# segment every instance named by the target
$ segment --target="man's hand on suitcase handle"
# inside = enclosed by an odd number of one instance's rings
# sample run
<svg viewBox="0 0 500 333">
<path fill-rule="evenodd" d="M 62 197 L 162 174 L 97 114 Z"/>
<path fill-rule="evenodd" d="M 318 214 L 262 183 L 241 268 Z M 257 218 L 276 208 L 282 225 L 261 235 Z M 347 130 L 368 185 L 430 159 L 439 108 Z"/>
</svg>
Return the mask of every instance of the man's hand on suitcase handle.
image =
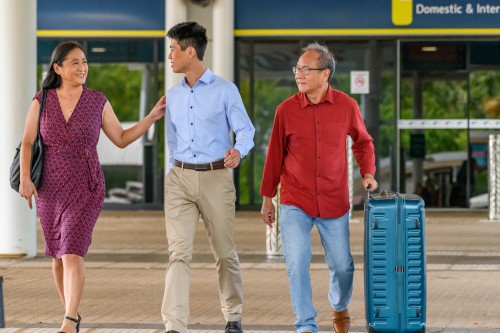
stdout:
<svg viewBox="0 0 500 333">
<path fill-rule="evenodd" d="M 263 219 L 263 222 L 272 228 L 275 221 L 275 207 L 272 198 L 267 197 L 263 196 L 263 202 L 261 210 L 261 214 Z"/>
<path fill-rule="evenodd" d="M 363 187 L 368 191 L 373 192 L 378 188 L 378 184 L 374 178 L 374 176 L 370 174 L 366 173 L 368 174 L 365 174 L 363 179 L 362 182 Z"/>
</svg>

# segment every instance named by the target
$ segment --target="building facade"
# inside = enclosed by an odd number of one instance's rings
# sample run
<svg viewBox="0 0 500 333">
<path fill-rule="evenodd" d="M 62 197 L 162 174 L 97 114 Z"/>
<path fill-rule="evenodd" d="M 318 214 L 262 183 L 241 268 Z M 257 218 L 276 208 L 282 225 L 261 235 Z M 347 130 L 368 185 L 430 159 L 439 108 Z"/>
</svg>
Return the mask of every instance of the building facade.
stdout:
<svg viewBox="0 0 500 333">
<path fill-rule="evenodd" d="M 213 71 L 238 84 L 248 112 L 256 127 L 255 147 L 235 173 L 239 208 L 259 208 L 261 201 L 258 192 L 268 140 L 276 106 L 287 97 L 297 92 L 291 68 L 296 62 L 301 48 L 314 40 L 327 45 L 339 63 L 331 86 L 348 93 L 358 100 L 369 131 L 375 140 L 378 174 L 382 189 L 420 193 L 430 207 L 470 207 L 469 199 L 487 193 L 487 136 L 500 129 L 500 4 L 497 0 L 475 1 L 405 0 L 379 1 L 361 0 L 354 2 L 335 0 L 304 1 L 300 0 L 191 0 L 139 0 L 123 2 L 118 0 L 77 2 L 72 1 L 38 1 L 38 64 L 47 63 L 52 49 L 60 40 L 77 39 L 86 47 L 90 63 L 100 64 L 126 64 L 131 68 L 148 69 L 148 100 L 152 100 L 179 80 L 165 65 L 168 43 L 165 39 L 165 30 L 180 21 L 195 20 L 207 27 L 209 36 L 206 62 Z M 163 173 L 162 165 L 152 163 L 141 176 L 146 185 L 145 202 L 161 202 L 163 187 L 146 175 Z M 363 193 L 354 171 L 354 205 L 360 205 Z M 157 159 L 154 150 L 144 157 L 145 162 Z M 161 131 L 154 144 L 162 147 L 163 135 Z"/>
</svg>

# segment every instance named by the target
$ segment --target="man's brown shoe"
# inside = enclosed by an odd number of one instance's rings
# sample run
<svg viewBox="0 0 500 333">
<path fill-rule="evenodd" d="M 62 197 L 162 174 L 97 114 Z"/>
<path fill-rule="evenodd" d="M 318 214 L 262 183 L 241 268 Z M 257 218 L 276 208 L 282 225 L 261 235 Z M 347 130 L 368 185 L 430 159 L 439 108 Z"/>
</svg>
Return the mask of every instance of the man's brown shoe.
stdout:
<svg viewBox="0 0 500 333">
<path fill-rule="evenodd" d="M 333 331 L 336 333 L 347 333 L 349 329 L 350 325 L 350 318 L 348 309 L 347 308 L 343 311 L 339 312 L 333 311 L 332 320 L 333 318 Z"/>
</svg>

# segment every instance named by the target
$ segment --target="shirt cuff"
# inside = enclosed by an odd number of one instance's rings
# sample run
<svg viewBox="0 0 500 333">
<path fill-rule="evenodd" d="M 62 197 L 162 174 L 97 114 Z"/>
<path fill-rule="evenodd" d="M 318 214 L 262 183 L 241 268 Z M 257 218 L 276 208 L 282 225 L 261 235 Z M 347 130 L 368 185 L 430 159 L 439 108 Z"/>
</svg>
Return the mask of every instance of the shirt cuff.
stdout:
<svg viewBox="0 0 500 333">
<path fill-rule="evenodd" d="M 248 151 L 249 150 L 247 150 L 241 145 L 236 144 L 234 147 L 234 149 L 237 149 L 240 153 L 241 159 L 242 159 L 247 155 Z"/>
</svg>

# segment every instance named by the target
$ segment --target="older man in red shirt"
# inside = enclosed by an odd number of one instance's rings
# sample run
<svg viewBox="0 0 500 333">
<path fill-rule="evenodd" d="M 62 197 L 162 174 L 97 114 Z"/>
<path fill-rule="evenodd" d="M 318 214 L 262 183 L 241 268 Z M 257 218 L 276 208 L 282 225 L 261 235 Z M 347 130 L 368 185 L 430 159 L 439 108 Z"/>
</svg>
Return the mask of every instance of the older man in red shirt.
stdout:
<svg viewBox="0 0 500 333">
<path fill-rule="evenodd" d="M 375 160 L 373 140 L 367 131 L 356 101 L 344 93 L 331 88 L 329 84 L 335 69 L 335 59 L 326 47 L 313 42 L 303 49 L 297 64 L 293 69 L 299 92 L 286 100 L 277 107 L 274 123 L 268 147 L 260 193 L 263 197 L 262 216 L 265 223 L 272 228 L 276 211 L 272 199 L 276 195 L 278 184 L 281 184 L 280 201 L 280 219 L 282 243 L 290 287 L 292 306 L 297 319 L 295 325 L 297 332 L 317 332 L 316 311 L 313 305 L 309 271 L 311 256 L 311 232 L 313 225 L 317 226 L 325 253 L 326 262 L 330 271 L 330 288 L 328 296 L 333 310 L 333 331 L 339 333 L 349 332 L 350 320 L 348 308 L 352 293 L 354 268 L 349 241 L 349 202 L 346 137 L 350 136 L 354 142 L 352 148 L 360 169 L 364 188 L 374 191 L 378 185 L 374 178 L 375 170 Z"/>
</svg>

